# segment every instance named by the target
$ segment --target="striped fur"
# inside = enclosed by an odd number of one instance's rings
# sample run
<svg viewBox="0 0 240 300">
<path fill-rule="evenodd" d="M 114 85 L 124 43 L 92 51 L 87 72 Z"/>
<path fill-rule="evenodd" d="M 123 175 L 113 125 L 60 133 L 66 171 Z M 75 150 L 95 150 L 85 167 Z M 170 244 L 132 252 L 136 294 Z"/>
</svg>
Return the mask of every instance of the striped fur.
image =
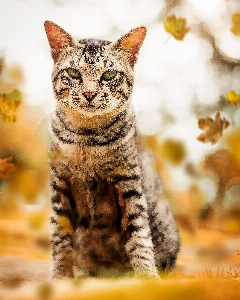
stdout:
<svg viewBox="0 0 240 300">
<path fill-rule="evenodd" d="M 176 224 L 167 201 L 158 201 L 163 191 L 160 179 L 154 167 L 154 159 L 151 154 L 141 149 L 139 136 L 136 129 L 134 112 L 129 101 L 133 86 L 133 67 L 136 61 L 138 51 L 144 39 L 146 30 L 142 27 L 133 30 L 115 43 L 96 40 L 76 40 L 54 23 L 47 21 L 45 27 L 55 64 L 52 75 L 53 87 L 57 102 L 56 108 L 52 116 L 50 130 L 50 149 L 55 155 L 50 161 L 52 197 L 51 234 L 54 278 L 94 275 L 107 270 L 130 270 L 150 276 L 157 277 L 157 267 L 173 266 L 179 250 L 179 239 Z"/>
</svg>

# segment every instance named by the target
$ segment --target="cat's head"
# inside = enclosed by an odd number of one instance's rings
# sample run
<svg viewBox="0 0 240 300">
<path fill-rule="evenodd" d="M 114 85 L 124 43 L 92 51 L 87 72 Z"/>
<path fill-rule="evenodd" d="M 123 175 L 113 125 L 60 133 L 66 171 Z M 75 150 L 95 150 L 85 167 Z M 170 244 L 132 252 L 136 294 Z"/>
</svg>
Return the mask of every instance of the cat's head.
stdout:
<svg viewBox="0 0 240 300">
<path fill-rule="evenodd" d="M 137 60 L 137 55 L 145 37 L 146 33 L 146 27 L 141 27 L 134 29 L 113 43 L 107 41 L 88 39 L 78 41 L 56 24 L 49 21 L 45 21 L 45 28 L 50 46 L 54 65 L 52 77 L 54 92 L 59 105 L 72 110 L 84 116 L 98 115 L 116 113 L 124 109 L 129 101 L 133 86 L 133 67 Z"/>
</svg>

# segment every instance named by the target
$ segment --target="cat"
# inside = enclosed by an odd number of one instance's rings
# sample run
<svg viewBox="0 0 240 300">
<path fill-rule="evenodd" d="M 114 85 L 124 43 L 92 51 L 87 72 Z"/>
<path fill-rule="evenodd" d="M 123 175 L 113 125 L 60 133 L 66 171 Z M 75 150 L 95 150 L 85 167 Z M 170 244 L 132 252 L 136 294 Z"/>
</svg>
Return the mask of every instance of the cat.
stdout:
<svg viewBox="0 0 240 300">
<path fill-rule="evenodd" d="M 56 107 L 51 119 L 50 132 L 50 152 L 54 155 L 50 160 L 51 201 L 52 205 L 51 222 L 51 236 L 53 268 L 52 273 L 53 278 L 60 278 L 78 276 L 95 276 L 105 271 L 133 272 L 151 277 L 158 277 L 157 268 L 173 267 L 179 251 L 180 243 L 177 226 L 167 200 L 159 201 L 159 196 L 163 191 L 162 184 L 154 164 L 153 154 L 142 149 L 140 136 L 136 129 L 134 112 L 130 100 L 134 82 L 133 71 L 137 56 L 146 34 L 146 27 L 141 27 L 134 29 L 113 43 L 104 40 L 90 39 L 77 40 L 56 24 L 47 20 L 44 24 L 54 63 L 52 75 L 53 90 L 57 101 Z"/>
</svg>

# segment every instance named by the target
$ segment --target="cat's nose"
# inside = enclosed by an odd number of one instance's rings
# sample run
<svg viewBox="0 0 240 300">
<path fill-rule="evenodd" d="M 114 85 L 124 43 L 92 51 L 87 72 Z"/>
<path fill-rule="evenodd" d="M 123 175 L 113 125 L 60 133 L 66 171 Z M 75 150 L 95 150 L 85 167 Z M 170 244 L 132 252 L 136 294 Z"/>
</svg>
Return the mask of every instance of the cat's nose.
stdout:
<svg viewBox="0 0 240 300">
<path fill-rule="evenodd" d="M 83 92 L 83 95 L 89 103 L 91 102 L 96 95 L 98 93 L 92 92 Z"/>
</svg>

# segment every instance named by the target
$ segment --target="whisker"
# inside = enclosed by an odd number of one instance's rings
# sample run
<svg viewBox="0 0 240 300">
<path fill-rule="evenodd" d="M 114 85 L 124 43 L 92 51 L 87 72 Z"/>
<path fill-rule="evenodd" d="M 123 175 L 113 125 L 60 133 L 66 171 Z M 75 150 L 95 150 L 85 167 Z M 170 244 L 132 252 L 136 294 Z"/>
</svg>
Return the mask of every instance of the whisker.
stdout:
<svg viewBox="0 0 240 300">
<path fill-rule="evenodd" d="M 35 107 L 34 110 L 33 109 L 30 113 L 28 110 L 28 114 L 25 115 L 25 118 L 24 116 L 22 120 L 25 121 L 26 121 L 26 120 L 28 117 L 33 115 L 34 113 L 35 115 L 35 112 L 40 110 L 41 107 Z M 29 110 L 32 108 L 28 107 L 24 109 Z"/>
<path fill-rule="evenodd" d="M 48 116 L 45 116 L 41 118 L 35 125 L 32 131 L 32 133 L 33 135 L 36 130 L 41 121 L 47 117 Z"/>
</svg>

